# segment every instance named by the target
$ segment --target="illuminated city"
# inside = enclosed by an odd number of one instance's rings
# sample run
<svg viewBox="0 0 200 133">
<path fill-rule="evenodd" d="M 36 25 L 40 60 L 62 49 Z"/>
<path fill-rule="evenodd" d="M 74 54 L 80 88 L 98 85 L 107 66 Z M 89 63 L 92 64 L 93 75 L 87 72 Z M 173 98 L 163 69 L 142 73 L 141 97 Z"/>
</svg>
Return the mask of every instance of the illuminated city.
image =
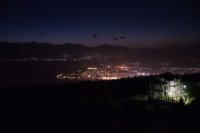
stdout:
<svg viewBox="0 0 200 133">
<path fill-rule="evenodd" d="M 57 75 L 57 79 L 65 80 L 63 79 L 70 80 L 115 80 L 125 78 L 141 77 L 145 77 L 163 74 L 166 73 L 170 73 L 176 75 L 190 75 L 200 73 L 200 67 L 191 67 L 186 68 L 178 67 L 169 67 L 167 68 L 162 66 L 158 68 L 142 67 L 138 64 L 140 63 L 130 63 L 126 64 L 118 65 L 112 66 L 114 65 L 101 64 L 94 66 L 82 67 L 78 69 L 71 72 L 65 73 L 61 73 Z"/>
<path fill-rule="evenodd" d="M 1 0 L 0 5 L 0 133 L 121 133 L 200 133 L 200 0 Z"/>
<path fill-rule="evenodd" d="M 139 76 L 150 76 L 150 74 L 154 75 L 155 74 L 150 71 L 153 71 L 149 68 L 136 68 L 124 65 L 119 66 L 103 65 L 100 67 L 88 67 L 85 69 L 79 70 L 75 70 L 77 71 L 67 74 L 61 74 L 57 75 L 57 78 L 60 79 L 78 80 L 114 80 L 124 78 L 129 78 Z"/>
</svg>

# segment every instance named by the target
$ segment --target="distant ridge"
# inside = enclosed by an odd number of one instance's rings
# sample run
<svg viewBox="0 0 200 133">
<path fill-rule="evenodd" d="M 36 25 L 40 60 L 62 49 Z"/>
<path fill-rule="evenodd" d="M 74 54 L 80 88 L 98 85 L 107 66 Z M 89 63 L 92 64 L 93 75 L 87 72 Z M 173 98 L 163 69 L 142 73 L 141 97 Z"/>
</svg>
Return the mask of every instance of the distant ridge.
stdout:
<svg viewBox="0 0 200 133">
<path fill-rule="evenodd" d="M 87 53 L 93 53 L 110 54 L 125 53 L 130 50 L 129 49 L 121 46 L 117 46 L 106 44 L 100 45 L 92 48 L 90 47 L 85 46 L 81 44 L 75 44 L 69 43 L 57 45 L 48 43 L 39 43 L 35 42 L 21 43 L 15 43 L 1 42 L 0 45 L 0 58 L 19 58 L 28 57 L 47 58 L 51 58 L 49 57 L 56 58 L 62 58 L 62 55 L 65 54 L 76 55 L 74 56 L 81 55 Z"/>
<path fill-rule="evenodd" d="M 147 64 L 152 64 L 164 62 L 170 62 L 179 65 L 189 64 L 190 66 L 193 65 L 195 66 L 196 64 L 200 65 L 200 45 L 192 43 L 191 45 L 182 45 L 174 46 L 176 45 L 171 46 L 154 49 L 146 48 L 141 49 L 137 48 L 138 49 L 134 48 L 131 49 L 118 45 L 103 44 L 98 46 L 92 47 L 88 47 L 81 44 L 79 44 L 67 43 L 58 45 L 47 43 L 30 42 L 24 43 L 17 43 L 1 42 L 0 45 L 0 59 L 6 59 L 33 58 L 31 57 L 40 58 L 64 58 L 68 56 L 81 57 L 85 54 L 101 54 L 103 55 L 117 57 L 117 56 L 126 57 L 139 61 L 143 62 Z"/>
</svg>

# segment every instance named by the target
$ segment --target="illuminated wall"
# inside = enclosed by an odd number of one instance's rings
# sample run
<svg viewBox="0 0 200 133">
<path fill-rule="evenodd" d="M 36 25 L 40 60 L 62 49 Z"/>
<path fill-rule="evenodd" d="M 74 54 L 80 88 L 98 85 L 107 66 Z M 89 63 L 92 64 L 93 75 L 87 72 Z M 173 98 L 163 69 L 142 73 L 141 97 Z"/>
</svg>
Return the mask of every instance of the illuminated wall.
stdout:
<svg viewBox="0 0 200 133">
<path fill-rule="evenodd" d="M 186 100 L 187 94 L 186 89 L 187 89 L 186 85 L 184 85 L 180 80 L 176 80 L 178 79 L 168 81 L 166 80 L 163 81 L 163 78 L 162 81 L 159 83 L 155 83 L 151 84 L 151 96 L 156 99 L 160 99 L 161 98 L 165 99 L 170 98 L 171 100 L 178 101 L 181 99 Z"/>
</svg>

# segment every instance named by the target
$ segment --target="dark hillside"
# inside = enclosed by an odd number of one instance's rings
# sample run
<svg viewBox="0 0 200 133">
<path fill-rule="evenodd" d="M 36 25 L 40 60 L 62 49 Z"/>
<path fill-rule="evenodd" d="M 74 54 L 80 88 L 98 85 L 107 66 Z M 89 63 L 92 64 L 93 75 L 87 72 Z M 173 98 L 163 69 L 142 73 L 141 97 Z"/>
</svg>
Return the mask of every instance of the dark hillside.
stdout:
<svg viewBox="0 0 200 133">
<path fill-rule="evenodd" d="M 200 110 L 198 98 L 192 105 L 186 106 L 179 104 L 169 103 L 160 101 L 152 100 L 148 98 L 149 83 L 157 77 L 150 77 L 148 78 L 143 78 L 125 79 L 114 81 L 104 81 L 92 82 L 88 81 L 74 84 L 43 86 L 26 86 L 10 88 L 1 88 L 0 92 L 1 118 L 1 132 L 14 132 L 18 131 L 23 132 L 60 132 L 107 132 L 119 132 L 123 133 L 142 132 L 153 132 L 157 133 L 164 132 L 164 133 L 171 132 L 175 133 L 180 132 L 194 132 L 198 130 L 200 122 L 199 121 L 200 116 L 199 113 Z M 185 79 L 191 79 L 191 77 L 185 77 Z"/>
</svg>

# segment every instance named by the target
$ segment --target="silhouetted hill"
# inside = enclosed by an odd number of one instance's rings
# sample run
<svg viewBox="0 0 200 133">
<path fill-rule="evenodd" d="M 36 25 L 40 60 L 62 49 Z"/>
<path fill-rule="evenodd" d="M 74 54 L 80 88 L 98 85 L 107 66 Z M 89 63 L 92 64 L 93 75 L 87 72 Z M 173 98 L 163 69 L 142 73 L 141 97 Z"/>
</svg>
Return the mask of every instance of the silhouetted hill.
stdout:
<svg viewBox="0 0 200 133">
<path fill-rule="evenodd" d="M 40 43 L 32 42 L 30 43 L 1 43 L 0 46 L 0 58 L 27 58 L 31 57 L 40 58 L 59 58 L 63 57 L 63 54 L 65 54 L 79 55 L 85 52 L 90 52 L 90 48 L 84 46 L 80 44 L 69 44 L 71 43 L 60 45 L 55 45 L 47 43 Z"/>
<path fill-rule="evenodd" d="M 180 46 L 182 45 L 176 46 L 170 46 L 154 49 L 142 48 L 144 49 L 133 49 L 133 54 L 135 58 L 151 64 L 165 62 L 169 62 L 177 66 L 196 66 L 200 66 L 200 44 L 194 44 L 192 45 L 186 45 Z"/>
<path fill-rule="evenodd" d="M 124 54 L 128 52 L 128 53 L 131 52 L 131 49 L 126 48 L 121 46 L 115 45 L 104 44 L 96 47 L 94 47 L 95 52 L 96 51 L 99 52 L 115 54 Z"/>
<path fill-rule="evenodd" d="M 140 132 L 147 133 L 151 132 L 158 133 L 162 132 L 165 133 L 172 132 L 170 133 L 185 132 L 199 132 L 199 121 L 200 117 L 199 113 L 200 109 L 199 104 L 199 100 L 196 100 L 192 105 L 186 106 L 179 104 L 169 103 L 161 101 L 148 99 L 145 95 L 147 94 L 149 87 L 149 82 L 159 77 L 149 77 L 145 78 L 124 79 L 113 81 L 106 81 L 90 82 L 90 81 L 72 84 L 45 86 L 34 86 L 10 87 L 0 89 L 0 99 L 1 97 L 0 106 L 1 106 L 0 115 L 1 119 L 0 123 L 1 129 L 0 127 L 1 132 L 7 132 L 7 129 L 17 128 L 18 132 L 30 132 L 34 127 L 34 132 L 55 132 L 75 132 L 94 132 L 98 133 L 107 132 L 114 132 L 125 133 Z M 161 77 L 165 76 L 170 77 L 170 75 L 161 75 Z M 196 74 L 195 78 L 200 76 Z M 187 75 L 183 78 L 187 79 Z M 191 75 L 188 79 L 192 79 Z"/>
<path fill-rule="evenodd" d="M 80 56 L 81 55 L 87 53 L 87 54 L 91 54 L 95 53 L 107 55 L 118 54 L 122 54 L 127 53 L 128 49 L 120 46 L 105 45 L 101 45 L 93 48 L 87 47 L 80 44 L 73 44 L 69 43 L 60 45 L 55 45 L 47 43 L 39 43 L 35 42 L 25 43 L 11 43 L 3 42 L 1 43 L 0 44 L 0 58 L 27 58 L 31 57 L 40 58 L 61 58 L 65 57 L 63 55 L 67 56 L 68 55 Z"/>
<path fill-rule="evenodd" d="M 181 46 L 182 45 L 176 46 L 170 46 L 161 48 L 153 49 L 145 48 L 147 49 L 130 49 L 120 46 L 106 44 L 95 47 L 87 47 L 80 44 L 73 44 L 69 43 L 60 45 L 55 45 L 47 43 L 39 43 L 35 42 L 23 43 L 15 43 L 1 42 L 0 45 L 0 59 L 19 58 L 33 58 L 31 57 L 40 58 L 66 58 L 70 56 L 76 57 L 77 56 L 81 57 L 85 54 L 99 54 L 116 57 L 122 57 L 129 58 L 143 62 L 147 64 L 153 65 L 158 63 L 159 64 L 162 62 L 170 62 L 173 64 L 181 66 L 195 66 L 200 65 L 200 45 L 198 44 L 185 45 Z"/>
</svg>

